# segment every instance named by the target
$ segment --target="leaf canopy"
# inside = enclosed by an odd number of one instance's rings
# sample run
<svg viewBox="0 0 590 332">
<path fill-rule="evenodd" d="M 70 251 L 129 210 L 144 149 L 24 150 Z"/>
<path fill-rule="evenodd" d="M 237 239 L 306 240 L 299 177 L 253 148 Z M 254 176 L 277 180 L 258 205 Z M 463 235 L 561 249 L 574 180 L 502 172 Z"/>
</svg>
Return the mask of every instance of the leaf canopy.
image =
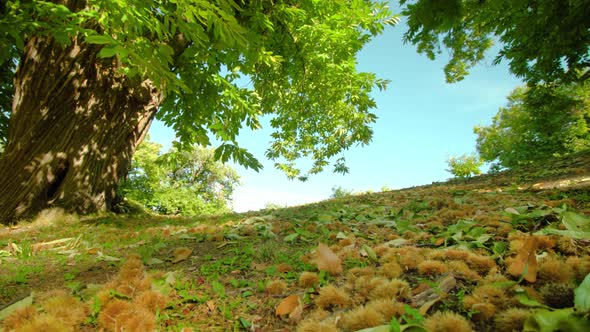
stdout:
<svg viewBox="0 0 590 332">
<path fill-rule="evenodd" d="M 590 148 L 589 118 L 590 114 L 590 82 L 580 83 L 541 85 L 529 88 L 521 87 L 514 90 L 508 97 L 508 104 L 504 107 L 500 108 L 497 114 L 493 117 L 491 125 L 474 127 L 474 131 L 477 135 L 477 150 L 484 161 L 495 163 L 495 168 L 513 168 L 544 160 L 556 155 L 565 155 L 585 150 Z"/>
<path fill-rule="evenodd" d="M 322 172 L 332 158 L 355 144 L 366 144 L 371 141 L 372 132 L 369 126 L 377 117 L 369 111 L 376 106 L 370 94 L 375 88 L 384 89 L 388 82 L 371 73 L 359 72 L 356 67 L 356 55 L 370 39 L 398 21 L 385 2 L 357 0 L 303 1 L 223 0 L 88 0 L 84 1 L 35 1 L 31 2 L 9 1 L 0 9 L 4 15 L 0 19 L 0 64 L 4 65 L 17 57 L 9 50 L 16 48 L 22 52 L 27 39 L 36 36 L 50 36 L 66 46 L 76 40 L 99 47 L 98 61 L 116 61 L 121 74 L 151 80 L 166 96 L 156 117 L 176 130 L 182 146 L 209 145 L 211 136 L 222 142 L 215 155 L 224 160 L 231 159 L 258 170 L 261 166 L 252 155 L 238 146 L 237 137 L 243 127 L 255 130 L 260 128 L 260 118 L 268 114 L 274 133 L 266 155 L 291 177 L 307 177 L 295 164 L 295 160 L 305 157 L 314 161 L 307 174 Z M 346 172 L 341 160 L 335 164 L 335 171 Z"/>
<path fill-rule="evenodd" d="M 553 0 L 526 1 L 520 0 L 419 0 L 415 1 L 401 0 L 400 4 L 404 5 L 403 14 L 407 16 L 409 29 L 405 35 L 405 40 L 417 46 L 419 52 L 425 54 L 432 59 L 441 54 L 443 47 L 449 51 L 450 59 L 445 68 L 447 81 L 454 82 L 463 79 L 468 73 L 469 68 L 481 61 L 494 42 L 500 41 L 500 49 L 494 63 L 507 59 L 512 73 L 530 83 L 565 81 L 582 81 L 590 78 L 590 48 L 590 1 L 584 0 L 557 1 Z"/>
</svg>

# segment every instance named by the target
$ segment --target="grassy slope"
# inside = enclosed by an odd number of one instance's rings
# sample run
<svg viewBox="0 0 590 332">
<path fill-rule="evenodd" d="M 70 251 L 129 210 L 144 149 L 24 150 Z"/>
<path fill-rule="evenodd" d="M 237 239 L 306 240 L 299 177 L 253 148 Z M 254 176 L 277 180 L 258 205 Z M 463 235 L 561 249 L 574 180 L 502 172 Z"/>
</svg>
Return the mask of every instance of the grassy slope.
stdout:
<svg viewBox="0 0 590 332">
<path fill-rule="evenodd" d="M 34 222 L 0 230 L 0 296 L 0 309 L 34 292 L 33 301 L 49 324 L 56 324 L 48 316 L 70 315 L 78 307 L 80 319 L 70 322 L 77 330 L 111 329 L 127 324 L 128 329 L 144 330 L 154 325 L 160 330 L 237 330 L 250 325 L 262 330 L 300 330 L 307 331 L 356 330 L 370 326 L 388 323 L 392 317 L 404 316 L 402 322 L 413 321 L 403 305 L 424 310 L 426 319 L 441 311 L 454 311 L 467 319 L 475 331 L 494 331 L 510 328 L 532 312 L 531 306 L 523 304 L 523 297 L 554 308 L 572 306 L 572 291 L 590 270 L 588 241 L 554 235 L 537 237 L 538 269 L 535 282 L 522 281 L 517 286 L 504 281 L 519 279 L 508 274 L 507 269 L 528 238 L 528 233 L 540 230 L 552 223 L 559 224 L 563 214 L 557 207 L 565 206 L 580 215 L 590 215 L 590 193 L 586 184 L 590 174 L 590 154 L 579 155 L 515 172 L 394 191 L 347 197 L 294 208 L 206 218 L 169 218 L 154 216 L 109 216 L 78 218 L 50 210 Z M 325 243 L 339 256 L 343 272 L 335 275 L 317 270 L 317 243 Z M 302 299 L 294 314 L 278 318 L 274 311 L 283 298 L 296 294 Z M 429 289 L 449 281 L 449 275 L 453 276 L 449 291 L 434 294 L 428 308 L 420 298 Z M 454 317 L 434 316 L 438 326 L 446 321 L 455 326 L 462 324 Z M 84 301 L 78 302 L 55 289 L 63 289 Z M 40 313 L 22 319 L 31 324 Z M 47 302 L 52 297 L 64 299 L 59 304 Z M 520 216 L 509 213 L 511 207 L 520 210 Z M 338 270 L 340 263 L 333 262 L 328 267 Z M 65 312 L 52 309 L 61 305 Z"/>
</svg>

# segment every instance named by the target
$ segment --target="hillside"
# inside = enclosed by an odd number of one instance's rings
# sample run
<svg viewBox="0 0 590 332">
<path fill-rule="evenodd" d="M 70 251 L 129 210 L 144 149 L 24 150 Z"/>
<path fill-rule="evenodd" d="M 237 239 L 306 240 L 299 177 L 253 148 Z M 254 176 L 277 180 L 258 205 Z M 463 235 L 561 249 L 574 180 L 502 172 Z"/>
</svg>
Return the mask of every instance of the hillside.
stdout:
<svg viewBox="0 0 590 332">
<path fill-rule="evenodd" d="M 110 331 L 213 331 L 238 330 L 263 331 L 353 331 L 389 324 L 371 331 L 501 331 L 522 330 L 524 323 L 529 331 L 589 331 L 590 274 L 590 153 L 584 153 L 515 171 L 400 190 L 352 196 L 298 207 L 205 218 L 180 218 L 145 215 L 69 216 L 57 209 L 45 211 L 35 221 L 0 230 L 0 325 L 6 330 L 35 331 L 99 330 Z"/>
</svg>

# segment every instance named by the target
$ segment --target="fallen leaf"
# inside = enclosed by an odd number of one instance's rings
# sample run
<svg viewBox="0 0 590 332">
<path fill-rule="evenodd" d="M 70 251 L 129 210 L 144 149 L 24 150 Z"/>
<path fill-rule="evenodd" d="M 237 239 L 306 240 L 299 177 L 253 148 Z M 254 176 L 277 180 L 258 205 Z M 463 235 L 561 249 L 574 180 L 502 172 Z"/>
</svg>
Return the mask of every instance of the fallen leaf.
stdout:
<svg viewBox="0 0 590 332">
<path fill-rule="evenodd" d="M 153 257 L 148 260 L 147 259 L 146 265 L 152 265 L 161 264 L 165 262 L 159 259 L 154 257 Z"/>
<path fill-rule="evenodd" d="M 405 245 L 409 243 L 410 241 L 403 238 L 400 238 L 396 239 L 386 242 L 385 245 L 391 247 L 400 247 Z"/>
<path fill-rule="evenodd" d="M 279 316 L 289 315 L 289 319 L 293 321 L 298 321 L 301 317 L 303 310 L 303 305 L 300 296 L 295 294 L 296 295 L 291 295 L 283 299 L 279 304 L 276 309 L 276 315 Z"/>
<path fill-rule="evenodd" d="M 504 211 L 510 214 L 516 215 L 520 215 L 520 212 L 514 208 L 512 207 L 508 207 L 510 208 L 506 208 Z"/>
<path fill-rule="evenodd" d="M 378 260 L 378 258 L 376 254 L 372 248 L 365 244 L 361 246 L 360 252 L 361 256 L 366 257 L 367 257 L 373 261 L 377 262 Z"/>
<path fill-rule="evenodd" d="M 537 262 L 535 254 L 538 244 L 538 240 L 536 236 L 529 236 L 518 253 L 514 261 L 511 262 L 508 268 L 508 273 L 514 277 L 518 277 L 522 276 L 527 281 L 533 283 L 536 281 L 537 271 Z"/>
<path fill-rule="evenodd" d="M 206 301 L 206 304 L 208 308 L 211 312 L 214 312 L 216 308 L 215 304 L 213 300 L 208 300 L 210 301 Z"/>
<path fill-rule="evenodd" d="M 33 301 L 33 293 L 30 294 L 30 295 L 19 300 L 9 305 L 1 310 L 0 311 L 0 321 L 1 321 L 8 316 L 13 312 L 19 309 L 23 308 L 27 306 L 32 305 Z"/>
<path fill-rule="evenodd" d="M 46 242 L 38 243 L 31 245 L 31 249 L 34 251 L 38 251 L 62 245 L 70 241 L 75 240 L 75 238 L 61 238 L 63 239 L 59 239 L 51 241 Z"/>
<path fill-rule="evenodd" d="M 176 281 L 176 272 L 170 271 L 165 274 L 165 283 L 169 285 L 171 285 L 175 283 Z"/>
<path fill-rule="evenodd" d="M 525 322 L 523 329 L 523 331 L 542 331 L 540 332 L 549 331 L 590 331 L 590 321 L 579 315 L 575 315 L 574 308 L 566 308 L 564 309 L 554 309 L 550 310 L 544 309 L 539 309 L 533 312 L 533 313 Z"/>
<path fill-rule="evenodd" d="M 172 263 L 177 263 L 186 259 L 192 254 L 192 249 L 190 249 L 186 247 L 178 247 L 180 248 L 175 248 L 173 251 L 173 256 Z"/>
<path fill-rule="evenodd" d="M 452 274 L 450 274 L 440 280 L 435 288 L 430 288 L 429 286 L 426 290 L 423 285 L 416 288 L 424 289 L 418 293 L 412 297 L 413 306 L 420 307 L 419 311 L 421 315 L 426 315 L 429 309 L 435 304 L 445 298 L 448 294 L 456 285 L 456 280 Z"/>
<path fill-rule="evenodd" d="M 574 301 L 576 310 L 582 313 L 586 313 L 590 312 L 590 272 L 585 278 L 581 284 L 574 291 L 575 296 Z"/>
<path fill-rule="evenodd" d="M 119 258 L 107 255 L 105 255 L 100 251 L 98 251 L 97 254 L 99 260 L 114 262 L 115 261 L 120 261 L 121 259 Z"/>
<path fill-rule="evenodd" d="M 81 236 L 75 238 L 64 238 L 46 242 L 33 244 L 30 249 L 34 252 L 37 252 L 45 250 L 53 250 L 57 251 L 70 250 L 78 247 L 80 242 Z"/>
<path fill-rule="evenodd" d="M 437 298 L 423 304 L 419 309 L 419 313 L 424 316 L 427 314 L 429 309 L 435 304 L 441 300 L 441 298 Z"/>
<path fill-rule="evenodd" d="M 342 273 L 342 266 L 340 258 L 330 249 L 327 245 L 320 243 L 317 249 L 317 264 L 318 270 L 327 272 L 333 275 L 336 275 Z"/>
<path fill-rule="evenodd" d="M 7 247 L 8 251 L 14 256 L 18 255 L 18 254 L 22 253 L 22 248 L 17 245 L 18 244 L 13 243 L 9 240 Z"/>
<path fill-rule="evenodd" d="M 268 266 L 267 264 L 261 263 L 256 263 L 255 262 L 251 263 L 251 265 L 254 270 L 260 271 L 264 271 Z"/>
</svg>

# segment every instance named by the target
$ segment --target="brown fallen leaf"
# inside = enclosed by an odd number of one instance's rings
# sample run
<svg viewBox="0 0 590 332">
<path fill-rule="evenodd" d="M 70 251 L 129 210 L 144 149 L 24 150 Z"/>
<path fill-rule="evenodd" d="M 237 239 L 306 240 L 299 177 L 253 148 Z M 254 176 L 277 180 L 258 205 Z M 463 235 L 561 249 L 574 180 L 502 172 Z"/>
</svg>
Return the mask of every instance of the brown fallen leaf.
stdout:
<svg viewBox="0 0 590 332">
<path fill-rule="evenodd" d="M 296 295 L 291 295 L 283 299 L 279 304 L 276 309 L 276 315 L 279 316 L 289 315 L 289 319 L 292 321 L 296 321 L 300 320 L 303 309 L 303 304 L 301 300 L 300 296 L 295 294 Z"/>
<path fill-rule="evenodd" d="M 342 273 L 342 266 L 340 258 L 330 249 L 327 245 L 320 243 L 317 249 L 317 258 L 316 262 L 317 264 L 318 270 L 322 271 L 326 271 L 332 275 L 337 275 Z"/>
<path fill-rule="evenodd" d="M 537 273 L 537 262 L 535 254 L 536 250 L 538 246 L 538 240 L 536 236 L 529 236 L 526 240 L 522 247 L 519 251 L 514 261 L 512 261 L 508 267 L 508 273 L 514 277 L 518 277 L 523 276 L 526 281 L 533 283 L 536 281 Z"/>
<path fill-rule="evenodd" d="M 188 258 L 192 253 L 192 249 L 190 249 L 186 247 L 178 247 L 180 248 L 175 248 L 173 251 L 173 256 L 172 263 L 176 263 L 184 260 Z"/>
</svg>

